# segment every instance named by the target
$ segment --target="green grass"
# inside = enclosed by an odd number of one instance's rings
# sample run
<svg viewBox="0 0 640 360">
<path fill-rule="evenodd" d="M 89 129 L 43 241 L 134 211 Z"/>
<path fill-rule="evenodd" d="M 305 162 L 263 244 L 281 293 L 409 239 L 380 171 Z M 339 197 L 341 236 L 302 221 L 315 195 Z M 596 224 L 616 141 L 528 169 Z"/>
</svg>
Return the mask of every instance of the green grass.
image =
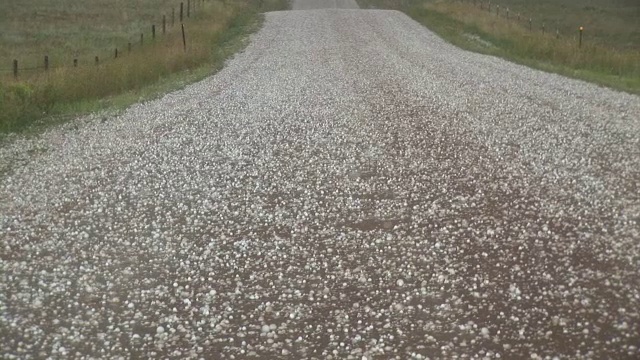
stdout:
<svg viewBox="0 0 640 360">
<path fill-rule="evenodd" d="M 639 25 L 620 13 L 633 13 L 640 5 L 614 7 L 615 1 L 611 2 L 604 18 L 617 25 L 608 25 L 598 29 L 599 37 L 592 35 L 594 28 L 586 28 L 582 47 L 578 47 L 578 24 L 571 36 L 560 31 L 559 38 L 551 27 L 545 24 L 545 33 L 533 20 L 553 16 L 560 17 L 567 13 L 575 14 L 580 12 L 567 10 L 577 8 L 579 2 L 569 0 L 525 2 L 518 0 L 502 0 L 503 4 L 520 5 L 532 18 L 532 31 L 529 27 L 528 17 L 521 15 L 521 21 L 517 22 L 517 13 L 510 7 L 508 19 L 505 5 L 501 5 L 501 12 L 497 14 L 496 0 L 492 0 L 492 12 L 487 11 L 488 1 L 484 1 L 484 9 L 480 9 L 478 0 L 475 6 L 473 1 L 412 0 L 359 0 L 360 6 L 365 8 L 372 7 L 396 9 L 403 11 L 456 46 L 478 52 L 502 57 L 529 66 L 589 81 L 632 93 L 640 94 L 640 50 L 636 41 L 631 41 Z M 591 0 L 589 6 L 594 8 L 607 3 L 601 0 Z M 584 23 L 578 19 L 572 18 L 575 24 Z M 626 4 L 625 0 L 617 1 Z"/>
<path fill-rule="evenodd" d="M 161 25 L 156 25 L 157 39 L 151 42 L 150 24 L 162 16 L 159 9 L 176 2 L 176 24 L 179 16 L 179 2 L 144 0 L 133 1 L 109 0 L 60 1 L 52 8 L 47 0 L 26 0 L 21 2 L 10 0 L 9 7 L 13 12 L 4 12 L 0 17 L 0 27 L 11 27 L 12 32 L 4 32 L 0 41 L 0 52 L 5 58 L 17 52 L 28 54 L 47 53 L 50 57 L 51 71 L 22 72 L 17 80 L 10 74 L 0 77 L 0 132 L 14 132 L 32 128 L 35 122 L 45 126 L 63 121 L 75 115 L 105 108 L 121 108 L 137 101 L 148 99 L 206 77 L 221 67 L 225 59 L 243 46 L 246 35 L 258 28 L 262 11 L 285 9 L 288 5 L 288 0 L 275 0 L 211 1 L 197 2 L 192 0 L 191 17 L 187 19 L 185 2 L 185 26 L 187 34 L 187 52 L 183 51 L 181 33 L 178 26 L 171 28 L 171 7 L 168 12 L 168 33 L 162 34 Z M 98 67 L 93 64 L 93 54 L 115 45 L 130 42 L 133 37 L 139 41 L 139 32 L 131 28 L 139 25 L 149 29 L 145 35 L 145 44 L 141 46 L 137 43 L 130 52 L 120 51 L 118 59 L 114 59 L 111 51 L 103 57 Z M 75 47 L 74 54 L 83 66 L 73 68 L 55 60 Z M 30 15 L 43 17 L 41 25 L 29 27 L 25 19 Z M 126 39 L 123 34 L 135 33 Z"/>
</svg>

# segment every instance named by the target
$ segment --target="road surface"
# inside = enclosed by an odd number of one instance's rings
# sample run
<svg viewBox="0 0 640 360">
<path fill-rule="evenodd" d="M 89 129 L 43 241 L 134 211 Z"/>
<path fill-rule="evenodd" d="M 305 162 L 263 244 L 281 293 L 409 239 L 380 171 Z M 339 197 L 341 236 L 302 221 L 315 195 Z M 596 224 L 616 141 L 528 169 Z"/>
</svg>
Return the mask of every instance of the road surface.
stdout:
<svg viewBox="0 0 640 360">
<path fill-rule="evenodd" d="M 348 9 L 272 12 L 249 46 L 216 75 L 154 101 L 134 105 L 118 117 L 89 117 L 30 138 L 14 137 L 0 147 L 0 157 L 13 164 L 0 178 L 0 358 L 185 358 L 449 359 L 469 357 L 515 359 L 636 359 L 640 354 L 640 98 L 457 49 L 400 12 Z M 297 1 L 292 8 L 353 7 L 353 1 Z"/>
</svg>

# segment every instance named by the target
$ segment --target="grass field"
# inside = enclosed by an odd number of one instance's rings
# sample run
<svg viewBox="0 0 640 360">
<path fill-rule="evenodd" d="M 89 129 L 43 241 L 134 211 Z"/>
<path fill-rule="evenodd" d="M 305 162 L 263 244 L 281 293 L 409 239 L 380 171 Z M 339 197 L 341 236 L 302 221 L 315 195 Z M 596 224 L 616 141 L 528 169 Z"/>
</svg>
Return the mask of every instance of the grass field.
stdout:
<svg viewBox="0 0 640 360">
<path fill-rule="evenodd" d="M 171 10 L 180 5 L 178 0 L 144 0 L 132 1 L 120 0 L 54 1 L 32 0 L 4 0 L 3 10 L 0 14 L 0 48 L 4 51 L 0 53 L 0 68 L 9 69 L 13 59 L 19 60 L 21 66 L 28 67 L 42 66 L 43 56 L 48 54 L 54 66 L 71 65 L 73 57 L 78 57 L 82 63 L 90 63 L 96 55 L 102 58 L 110 57 L 115 47 L 123 49 L 128 42 L 138 44 L 140 32 L 149 33 L 150 24 L 154 23 L 160 25 L 163 14 L 171 18 Z M 169 29 L 175 31 L 175 27 Z"/>
<path fill-rule="evenodd" d="M 88 0 L 80 1 L 62 0 L 54 2 L 47 0 L 5 0 L 0 17 L 0 132 L 10 132 L 23 129 L 39 119 L 97 109 L 105 104 L 116 103 L 123 105 L 137 101 L 141 92 L 147 97 L 182 85 L 185 79 L 192 81 L 203 77 L 220 67 L 226 57 L 238 49 L 238 45 L 248 32 L 256 29 L 262 11 L 285 9 L 288 5 L 288 0 L 190 0 L 189 14 L 187 18 L 187 0 L 183 0 L 187 47 L 184 52 L 179 22 L 180 0 Z M 12 63 L 15 58 L 19 64 L 19 77 L 15 79 L 12 73 Z M 43 68 L 45 54 L 49 57 L 50 70 L 46 73 Z M 166 17 L 166 35 L 162 31 L 162 15 Z M 156 40 L 152 40 L 151 27 L 156 24 Z M 73 67 L 73 59 L 78 59 L 78 68 Z M 99 66 L 95 65 L 95 56 L 99 57 Z M 103 99 L 120 97 L 112 102 Z M 117 60 L 114 53 L 117 47 L 119 51 Z M 142 44 L 139 34 L 144 34 Z"/>
<path fill-rule="evenodd" d="M 508 8 L 511 15 L 516 17 L 519 12 L 524 17 L 532 19 L 536 29 L 540 30 L 543 22 L 554 34 L 557 28 L 562 36 L 576 36 L 578 27 L 583 26 L 586 30 L 586 40 L 599 44 L 621 49 L 640 49 L 640 1 L 636 0 L 538 0 L 534 1 L 528 0 L 492 0 L 493 7 L 499 5 L 502 9 L 504 15 Z"/>
<path fill-rule="evenodd" d="M 501 57 L 533 67 L 589 81 L 640 95 L 640 3 L 636 0 L 491 0 L 491 12 L 487 11 L 489 2 L 477 0 L 357 0 L 362 8 L 396 9 L 403 11 L 455 45 L 474 51 Z M 578 47 L 579 26 L 585 27 L 582 47 Z"/>
</svg>

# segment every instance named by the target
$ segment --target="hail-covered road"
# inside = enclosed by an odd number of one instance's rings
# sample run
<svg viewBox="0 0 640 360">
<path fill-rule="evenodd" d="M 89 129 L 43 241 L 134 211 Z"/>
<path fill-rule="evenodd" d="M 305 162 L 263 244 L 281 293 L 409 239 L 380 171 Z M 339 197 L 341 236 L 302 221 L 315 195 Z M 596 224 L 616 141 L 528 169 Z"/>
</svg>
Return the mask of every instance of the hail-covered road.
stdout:
<svg viewBox="0 0 640 360">
<path fill-rule="evenodd" d="M 154 101 L 133 106 L 116 118 L 95 117 L 50 130 L 35 138 L 12 138 L 0 148 L 5 170 L 0 180 L 0 358 L 125 358 L 450 359 L 467 357 L 515 359 L 638 359 L 640 335 L 640 98 L 460 50 L 448 44 L 400 12 L 348 9 L 272 12 L 248 47 L 215 76 Z M 292 8 L 355 7 L 354 1 L 296 1 Z"/>
</svg>

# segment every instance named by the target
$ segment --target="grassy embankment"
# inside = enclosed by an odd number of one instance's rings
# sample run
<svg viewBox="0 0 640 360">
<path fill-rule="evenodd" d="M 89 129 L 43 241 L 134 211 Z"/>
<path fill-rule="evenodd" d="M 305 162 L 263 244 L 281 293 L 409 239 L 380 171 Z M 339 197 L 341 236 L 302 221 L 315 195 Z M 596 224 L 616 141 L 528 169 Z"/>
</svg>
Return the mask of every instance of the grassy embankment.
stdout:
<svg viewBox="0 0 640 360">
<path fill-rule="evenodd" d="M 592 82 L 632 93 L 640 94 L 640 3 L 636 0 L 591 0 L 587 1 L 569 0 L 491 0 L 491 12 L 487 11 L 489 0 L 484 0 L 480 9 L 481 0 L 448 1 L 440 0 L 357 0 L 362 8 L 399 9 L 426 26 L 454 45 L 477 52 L 498 56 L 529 66 Z M 578 46 L 579 26 L 584 27 L 582 48 Z"/>
<path fill-rule="evenodd" d="M 248 34 L 260 26 L 261 12 L 288 8 L 288 0 L 197 0 L 191 0 L 190 17 L 187 17 L 187 0 L 183 0 L 187 47 L 184 52 L 179 19 L 180 0 L 110 0 L 58 1 L 54 4 L 47 0 L 8 0 L 0 14 L 0 70 L 4 70 L 0 75 L 0 133 L 21 131 L 36 123 L 45 125 L 58 122 L 78 114 L 106 108 L 121 107 L 180 87 L 203 78 L 220 68 L 226 58 L 242 47 Z M 19 77 L 15 79 L 11 70 L 13 59 L 19 60 Z M 45 54 L 49 57 L 49 72 L 43 70 Z M 162 32 L 162 15 L 166 15 L 167 33 Z M 151 30 L 152 23 L 156 25 L 156 39 L 152 41 Z M 172 25 L 172 9 L 175 9 L 175 24 Z M 78 59 L 78 67 L 73 67 L 73 59 Z M 99 66 L 95 65 L 95 56 L 99 56 Z M 142 32 L 144 36 L 142 45 L 139 38 Z M 118 58 L 114 57 L 118 47 Z"/>
</svg>

